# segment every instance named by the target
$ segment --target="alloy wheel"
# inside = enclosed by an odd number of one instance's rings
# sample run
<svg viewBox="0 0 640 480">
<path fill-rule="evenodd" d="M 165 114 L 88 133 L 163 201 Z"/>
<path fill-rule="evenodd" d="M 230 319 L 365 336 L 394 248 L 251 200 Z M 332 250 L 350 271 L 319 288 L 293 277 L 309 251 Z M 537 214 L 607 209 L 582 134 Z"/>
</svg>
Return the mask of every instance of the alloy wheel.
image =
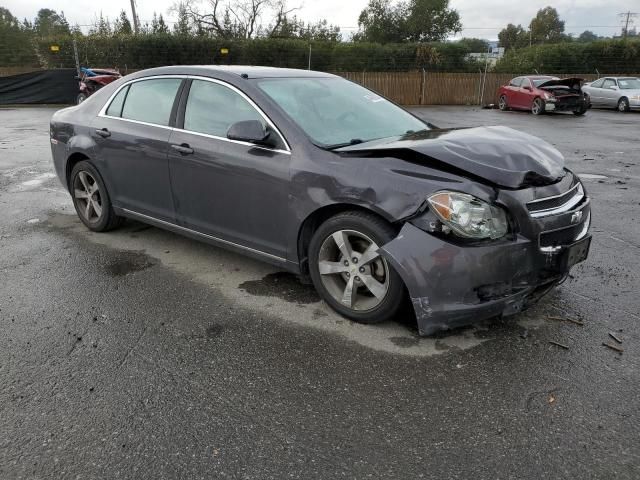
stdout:
<svg viewBox="0 0 640 480">
<path fill-rule="evenodd" d="M 618 110 L 621 112 L 627 112 L 629 108 L 629 106 L 627 100 L 624 98 L 622 98 L 618 103 Z"/>
<path fill-rule="evenodd" d="M 506 98 L 504 95 L 499 98 L 499 109 L 504 111 L 507 107 L 507 103 Z"/>
<path fill-rule="evenodd" d="M 537 99 L 533 101 L 532 112 L 534 115 L 538 115 L 542 113 L 543 108 L 544 108 L 540 99 Z"/>
<path fill-rule="evenodd" d="M 324 287 L 333 298 L 347 308 L 360 312 L 373 310 L 380 305 L 388 293 L 390 280 L 389 267 L 386 261 L 378 252 L 379 246 L 370 238 L 362 233 L 352 230 L 339 230 L 326 238 L 321 246 L 318 257 L 318 269 Z"/>
<path fill-rule="evenodd" d="M 101 218 L 103 213 L 102 200 L 98 183 L 91 173 L 85 171 L 81 171 L 75 176 L 73 188 L 75 201 L 78 207 L 78 212 L 83 216 L 85 220 L 91 223 L 97 223 Z"/>
</svg>

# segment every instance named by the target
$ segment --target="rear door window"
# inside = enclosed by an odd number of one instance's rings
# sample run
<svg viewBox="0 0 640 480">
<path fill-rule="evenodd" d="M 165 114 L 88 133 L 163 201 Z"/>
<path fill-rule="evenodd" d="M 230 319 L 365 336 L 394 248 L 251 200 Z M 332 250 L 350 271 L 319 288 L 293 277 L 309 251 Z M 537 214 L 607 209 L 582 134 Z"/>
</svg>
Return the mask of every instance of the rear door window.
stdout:
<svg viewBox="0 0 640 480">
<path fill-rule="evenodd" d="M 259 112 L 242 96 L 232 89 L 217 83 L 197 79 L 192 82 L 189 92 L 184 117 L 184 130 L 226 138 L 229 127 L 236 122 L 251 120 L 256 120 L 260 122 L 266 127 L 266 122 Z"/>
<path fill-rule="evenodd" d="M 129 86 L 125 86 L 125 87 L 121 89 L 113 99 L 111 103 L 106 111 L 106 115 L 116 117 L 121 117 L 122 111 L 122 106 L 123 108 L 125 98 L 129 88 Z"/>
<path fill-rule="evenodd" d="M 616 85 L 615 81 L 612 79 L 606 79 L 603 84 L 602 88 L 608 89 L 609 88 Z"/>
<path fill-rule="evenodd" d="M 177 92 L 182 81 L 181 79 L 171 78 L 165 79 L 152 79 L 139 81 L 131 84 L 122 109 L 121 117 L 127 119 L 164 126 L 169 126 L 171 113 Z"/>
<path fill-rule="evenodd" d="M 600 79 L 595 81 L 591 84 L 591 87 L 597 88 L 601 88 L 604 82 L 604 79 Z"/>
</svg>

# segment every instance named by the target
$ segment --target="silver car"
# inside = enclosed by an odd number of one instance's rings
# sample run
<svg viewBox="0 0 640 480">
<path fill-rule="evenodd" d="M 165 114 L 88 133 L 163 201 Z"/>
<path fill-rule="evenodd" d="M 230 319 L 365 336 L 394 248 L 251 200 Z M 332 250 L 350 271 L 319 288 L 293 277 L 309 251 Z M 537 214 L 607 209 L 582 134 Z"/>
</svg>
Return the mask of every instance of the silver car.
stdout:
<svg viewBox="0 0 640 480">
<path fill-rule="evenodd" d="M 587 96 L 591 106 L 596 107 L 607 107 L 616 108 L 623 113 L 635 109 L 640 109 L 640 79 L 633 77 L 603 77 L 593 82 L 585 84 L 582 89 Z"/>
</svg>

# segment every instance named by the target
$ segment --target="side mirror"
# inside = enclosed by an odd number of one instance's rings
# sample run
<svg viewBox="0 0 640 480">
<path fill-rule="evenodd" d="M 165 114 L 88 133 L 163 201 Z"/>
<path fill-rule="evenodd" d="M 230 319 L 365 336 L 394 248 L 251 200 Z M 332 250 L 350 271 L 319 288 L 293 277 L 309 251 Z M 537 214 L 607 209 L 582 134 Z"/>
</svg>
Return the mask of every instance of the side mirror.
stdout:
<svg viewBox="0 0 640 480">
<path fill-rule="evenodd" d="M 614 85 L 613 85 L 609 87 L 609 89 L 614 90 L 618 90 L 618 87 Z"/>
<path fill-rule="evenodd" d="M 266 129 L 262 123 L 257 120 L 247 120 L 234 123 L 229 128 L 227 132 L 227 138 L 233 140 L 241 141 L 263 145 L 270 145 L 272 142 L 269 142 L 270 132 Z"/>
<path fill-rule="evenodd" d="M 532 90 L 531 86 L 524 86 L 523 88 L 528 91 L 531 91 Z"/>
</svg>

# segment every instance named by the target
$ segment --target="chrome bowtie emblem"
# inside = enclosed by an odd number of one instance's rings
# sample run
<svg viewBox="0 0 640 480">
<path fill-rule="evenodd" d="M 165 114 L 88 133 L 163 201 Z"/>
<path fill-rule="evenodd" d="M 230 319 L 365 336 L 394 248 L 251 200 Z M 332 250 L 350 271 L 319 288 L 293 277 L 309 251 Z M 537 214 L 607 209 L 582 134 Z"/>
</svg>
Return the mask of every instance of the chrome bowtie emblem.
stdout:
<svg viewBox="0 0 640 480">
<path fill-rule="evenodd" d="M 576 224 L 580 222 L 581 220 L 583 215 L 582 211 L 579 211 L 572 214 L 571 221 L 572 224 Z"/>
</svg>

